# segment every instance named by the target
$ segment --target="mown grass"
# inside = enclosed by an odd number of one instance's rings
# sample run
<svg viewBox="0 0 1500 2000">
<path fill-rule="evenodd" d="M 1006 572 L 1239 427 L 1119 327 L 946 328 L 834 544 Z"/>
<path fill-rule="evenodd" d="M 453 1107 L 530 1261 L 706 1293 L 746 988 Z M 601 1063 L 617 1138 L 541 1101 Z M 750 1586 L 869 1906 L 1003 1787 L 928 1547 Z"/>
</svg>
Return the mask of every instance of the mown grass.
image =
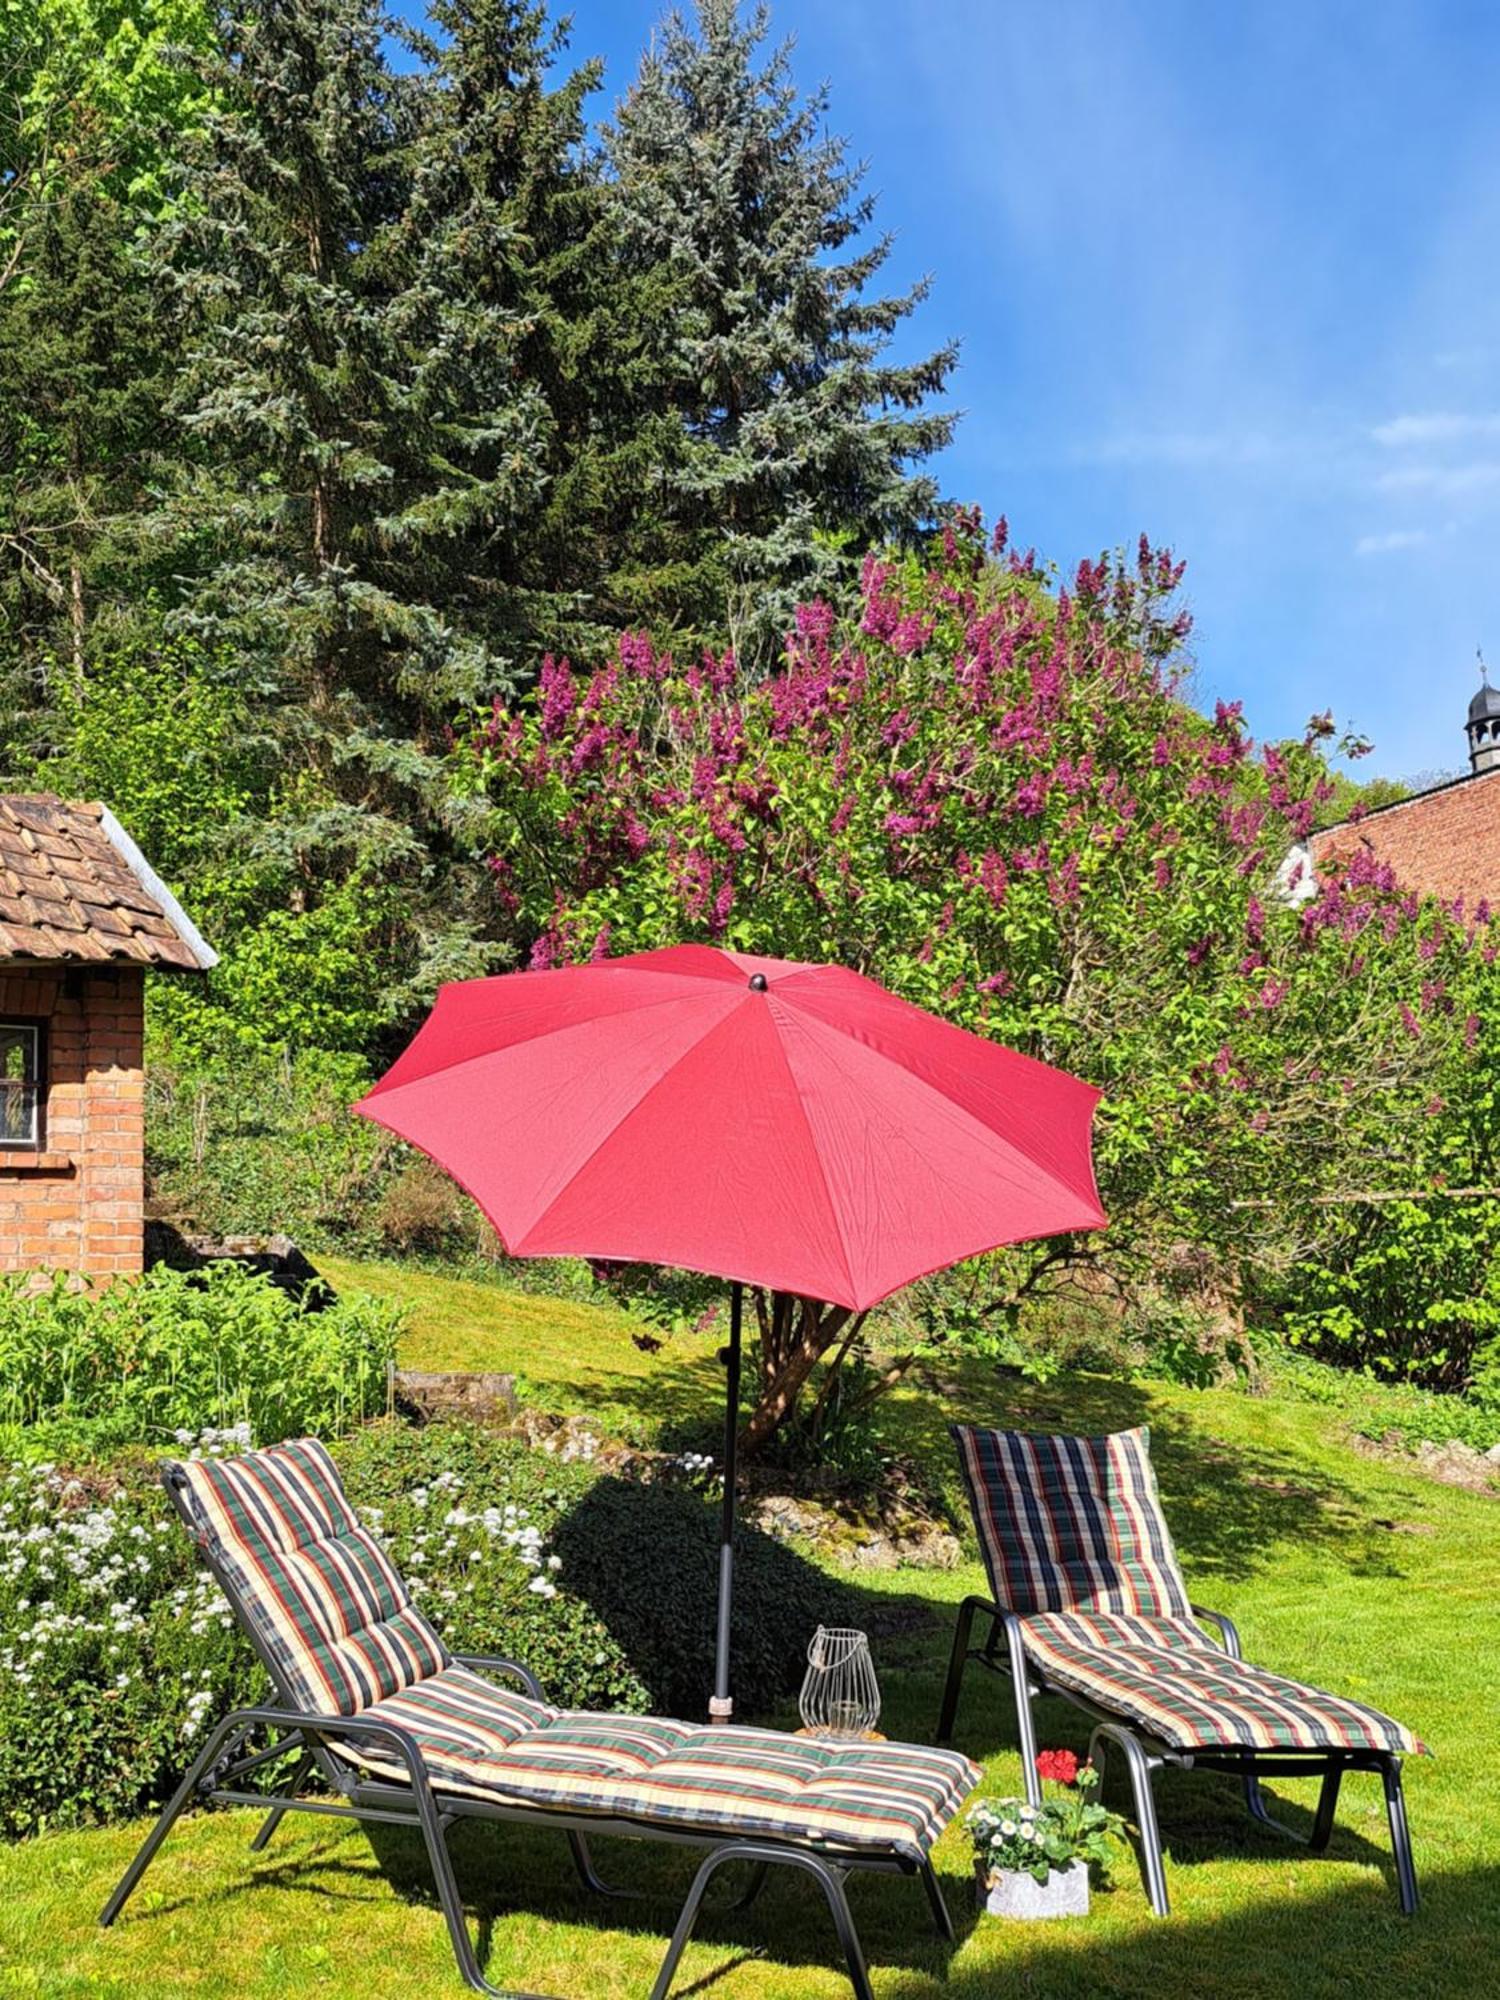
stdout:
<svg viewBox="0 0 1500 2000">
<path fill-rule="evenodd" d="M 1377 1786 L 1349 1780 L 1331 1853 L 1314 1859 L 1249 1823 L 1231 1786 L 1214 1779 L 1169 1774 L 1159 1793 L 1175 1910 L 1165 1924 L 1151 1919 L 1131 1865 L 1085 1921 L 1012 1928 L 971 1914 L 964 1839 L 950 1833 L 937 1858 L 962 1937 L 955 1953 L 930 1940 L 917 1890 L 871 1878 L 851 1888 L 880 2000 L 992 2000 L 992 1996 L 1219 1996 L 1327 2000 L 1352 1992 L 1467 1997 L 1494 1990 L 1495 1927 L 1500 1915 L 1500 1792 L 1489 1778 L 1500 1611 L 1500 1506 L 1355 1450 L 1334 1413 L 1300 1401 L 1089 1378 L 1030 1388 L 976 1366 L 954 1369 L 937 1388 L 903 1390 L 891 1413 L 902 1447 L 936 1469 L 948 1464 L 943 1425 L 952 1415 L 1084 1428 L 1151 1422 L 1164 1493 L 1194 1594 L 1236 1616 L 1255 1658 L 1388 1707 L 1417 1725 L 1437 1754 L 1409 1767 L 1408 1793 L 1425 1903 L 1414 1921 L 1398 1914 Z M 45 1836 L 0 1856 L 0 1992 L 52 1996 L 426 1996 L 461 1992 L 419 1853 L 405 1836 L 290 1820 L 266 1855 L 250 1857 L 246 1814 L 186 1821 L 114 1932 L 98 1934 L 93 1917 L 143 1829 Z M 692 1860 L 652 1846 L 599 1844 L 606 1872 L 647 1892 L 639 1904 L 587 1905 L 574 1887 L 560 1841 L 534 1832 L 469 1830 L 456 1841 L 462 1880 L 494 1984 L 577 1999 L 647 1993 Z M 709 1418 L 718 1374 L 706 1354 L 643 1356 L 616 1315 L 375 1266 L 339 1266 L 334 1280 L 405 1298 L 413 1313 L 407 1356 L 414 1364 L 517 1369 L 537 1402 L 648 1424 L 653 1410 Z M 847 1994 L 825 1913 L 805 1884 L 776 1883 L 752 1912 L 706 1918 L 675 1989 L 743 2000 Z M 951 1573 L 911 1570 L 857 1581 L 883 1634 L 878 1650 L 890 1733 L 926 1738 L 935 1718 L 953 1603 L 982 1579 L 975 1561 Z M 1013 1791 L 1020 1776 L 1001 1685 L 972 1681 L 957 1740 L 985 1764 L 985 1791 Z M 1278 1810 L 1295 1825 L 1309 1823 L 1310 1788 L 1274 1784 Z M 1080 1719 L 1064 1708 L 1047 1715 L 1043 1740 L 1082 1746 Z"/>
</svg>

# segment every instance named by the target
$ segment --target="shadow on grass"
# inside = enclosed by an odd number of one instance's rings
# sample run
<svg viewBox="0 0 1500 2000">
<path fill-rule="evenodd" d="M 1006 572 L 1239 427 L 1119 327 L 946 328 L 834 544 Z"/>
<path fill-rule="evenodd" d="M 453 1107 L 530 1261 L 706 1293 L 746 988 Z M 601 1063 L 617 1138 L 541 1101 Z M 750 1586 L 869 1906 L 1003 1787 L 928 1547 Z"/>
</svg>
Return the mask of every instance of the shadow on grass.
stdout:
<svg viewBox="0 0 1500 2000">
<path fill-rule="evenodd" d="M 1493 1989 L 1493 1921 L 1500 1904 L 1500 1867 L 1433 1875 L 1423 1882 L 1423 1908 L 1410 1920 L 1399 1915 L 1387 1856 L 1341 1829 L 1327 1857 L 1310 1857 L 1281 1842 L 1286 1870 L 1245 1885 L 1214 1881 L 1219 1906 L 1208 1912 L 1181 1839 L 1172 1844 L 1173 1917 L 1150 1919 L 1132 1880 L 1121 1892 L 1096 1892 L 1093 1918 L 1061 1925 L 1007 1925 L 976 1915 L 968 1881 L 949 1859 L 941 1879 L 958 1935 L 956 1948 L 934 1938 L 919 1884 L 854 1874 L 848 1890 L 868 1960 L 889 2000 L 988 2000 L 1010 1993 L 1054 2000 L 1149 1999 L 1329 2000 L 1360 1989 L 1416 2000 L 1464 2000 Z M 629 1905 L 588 1896 L 573 1881 L 560 1837 L 540 1830 L 467 1825 L 453 1830 L 453 1856 L 481 1965 L 488 1967 L 508 1919 L 523 1914 L 595 1930 L 601 1953 L 623 1931 L 665 1946 L 699 1855 L 646 1842 L 599 1841 L 596 1855 L 609 1878 L 643 1892 Z M 820 1894 L 790 1871 L 775 1871 L 763 1898 L 748 1912 L 729 1907 L 743 1885 L 738 1871 L 727 1870 L 694 1931 L 699 1972 L 685 1971 L 675 1996 L 713 1991 L 746 1962 L 787 1969 L 791 1993 L 798 1969 L 839 1970 L 842 1960 Z M 374 1855 L 368 1865 L 333 1855 L 325 1838 L 247 1870 L 246 1890 L 271 1884 L 356 1906 L 376 1896 L 376 1874 L 401 1897 L 431 1909 L 437 1904 L 421 1841 L 402 1829 L 368 1828 Z M 1265 1863 L 1271 1837 L 1250 1828 L 1247 1857 Z M 331 1864 L 349 1879 L 348 1898 L 325 1882 Z M 1351 1879 L 1349 1862 L 1377 1862 L 1380 1868 Z M 150 1913 L 156 1921 L 180 1905 L 174 1902 Z M 1224 1910 L 1226 1886 L 1236 1901 Z"/>
<path fill-rule="evenodd" d="M 962 1361 L 938 1374 L 928 1371 L 886 1401 L 882 1416 L 891 1447 L 914 1466 L 976 1554 L 948 1426 L 952 1421 L 1088 1435 L 1147 1424 L 1165 1508 L 1180 1552 L 1195 1577 L 1239 1581 L 1265 1569 L 1281 1545 L 1314 1546 L 1332 1554 L 1352 1575 L 1399 1578 L 1390 1535 L 1370 1522 L 1366 1497 L 1304 1454 L 1267 1444 L 1246 1445 L 1218 1440 L 1139 1380 L 1074 1374 L 1040 1386 L 981 1361 Z M 662 1441 L 718 1453 L 721 1411 L 706 1397 L 703 1367 L 661 1359 L 648 1376 L 612 1384 L 611 1400 L 653 1426 Z"/>
<path fill-rule="evenodd" d="M 1169 1919 L 1106 1932 L 1091 1919 L 1075 1924 L 1018 1926 L 1013 1958 L 971 1969 L 959 1959 L 942 1985 L 944 2000 L 990 2000 L 1007 1992 L 1063 2000 L 1209 2000 L 1338 2000 L 1362 1990 L 1392 2000 L 1465 2000 L 1494 1989 L 1493 1917 L 1500 1904 L 1500 1868 L 1434 1876 L 1426 1886 L 1426 1903 L 1413 1919 L 1402 1918 L 1386 1885 L 1366 1880 L 1317 1884 L 1312 1865 L 1280 1894 L 1250 1896 L 1232 1913 L 1196 1914 L 1186 1907 Z M 881 1988 L 890 2000 L 931 2000 L 931 1983 L 906 1974 Z"/>
<path fill-rule="evenodd" d="M 655 1712 L 700 1719 L 713 1682 L 720 1537 L 719 1509 L 694 1493 L 606 1476 L 595 1483 L 558 1523 L 551 1543 L 562 1564 L 559 1580 L 600 1618 L 646 1684 Z M 808 1640 L 818 1624 L 851 1624 L 859 1612 L 858 1593 L 776 1539 L 741 1522 L 736 1537 L 734 1648 L 734 1689 L 739 1711 L 746 1716 L 767 1713 L 801 1684 Z"/>
</svg>

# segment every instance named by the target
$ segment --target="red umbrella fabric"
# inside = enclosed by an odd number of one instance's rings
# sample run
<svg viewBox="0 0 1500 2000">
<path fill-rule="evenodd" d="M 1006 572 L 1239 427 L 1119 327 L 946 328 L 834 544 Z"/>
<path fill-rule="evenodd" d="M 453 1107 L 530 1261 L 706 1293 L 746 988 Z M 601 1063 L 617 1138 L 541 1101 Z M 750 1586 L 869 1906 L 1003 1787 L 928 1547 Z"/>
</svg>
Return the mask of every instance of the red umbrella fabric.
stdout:
<svg viewBox="0 0 1500 2000">
<path fill-rule="evenodd" d="M 1100 1093 L 1076 1078 L 941 1021 L 853 971 L 687 945 L 588 965 L 447 985 L 414 1042 L 355 1109 L 426 1151 L 477 1200 L 513 1256 L 575 1255 L 676 1266 L 863 1310 L 918 1277 L 999 1245 L 1104 1224 L 1090 1156 L 1091 1120 Z"/>
</svg>

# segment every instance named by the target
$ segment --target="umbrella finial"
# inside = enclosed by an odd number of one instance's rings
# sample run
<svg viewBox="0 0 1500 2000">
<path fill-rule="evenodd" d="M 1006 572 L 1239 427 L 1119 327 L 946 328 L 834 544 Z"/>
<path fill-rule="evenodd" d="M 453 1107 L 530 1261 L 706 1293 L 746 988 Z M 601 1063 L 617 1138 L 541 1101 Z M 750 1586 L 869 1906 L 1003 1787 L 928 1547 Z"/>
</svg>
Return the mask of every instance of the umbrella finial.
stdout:
<svg viewBox="0 0 1500 2000">
<path fill-rule="evenodd" d="M 763 993 L 768 990 L 768 982 L 764 973 L 756 972 L 750 978 L 748 983 L 750 990 Z"/>
</svg>

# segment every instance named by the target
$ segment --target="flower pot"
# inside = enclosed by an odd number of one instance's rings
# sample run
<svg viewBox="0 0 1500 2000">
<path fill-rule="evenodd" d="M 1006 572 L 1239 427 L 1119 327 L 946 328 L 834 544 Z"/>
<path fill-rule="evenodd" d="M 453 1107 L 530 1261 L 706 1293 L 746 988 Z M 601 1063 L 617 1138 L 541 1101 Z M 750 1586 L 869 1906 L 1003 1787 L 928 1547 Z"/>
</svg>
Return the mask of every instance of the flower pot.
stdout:
<svg viewBox="0 0 1500 2000">
<path fill-rule="evenodd" d="M 1024 1871 L 1001 1870 L 989 1875 L 976 1863 L 980 1907 L 989 1914 L 1019 1920 L 1033 1920 L 1086 1915 L 1090 1908 L 1089 1871 L 1087 1863 L 1078 1860 L 1061 1868 L 1053 1868 L 1043 1883 Z"/>
</svg>

